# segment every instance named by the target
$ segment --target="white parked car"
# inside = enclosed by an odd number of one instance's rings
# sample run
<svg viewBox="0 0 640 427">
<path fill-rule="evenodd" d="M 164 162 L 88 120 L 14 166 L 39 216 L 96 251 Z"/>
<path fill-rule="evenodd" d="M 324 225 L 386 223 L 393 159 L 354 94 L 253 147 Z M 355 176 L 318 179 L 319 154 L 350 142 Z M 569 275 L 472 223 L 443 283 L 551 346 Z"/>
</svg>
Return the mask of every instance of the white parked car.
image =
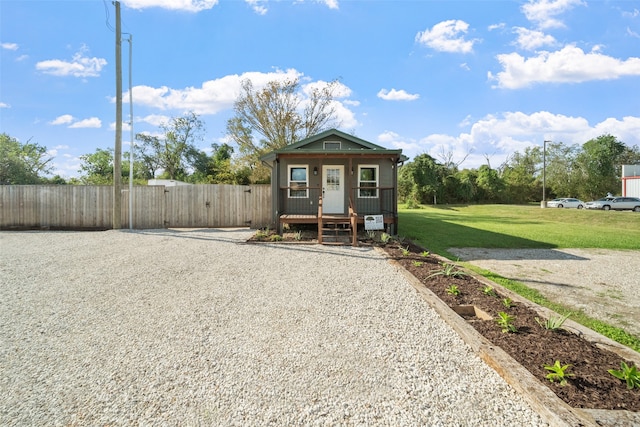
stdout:
<svg viewBox="0 0 640 427">
<path fill-rule="evenodd" d="M 635 212 L 640 212 L 640 198 L 630 197 L 606 197 L 597 200 L 588 202 L 585 204 L 585 208 L 590 209 L 613 210 L 631 210 Z"/>
<path fill-rule="evenodd" d="M 585 203 L 579 199 L 571 198 L 561 198 L 557 199 L 554 199 L 548 202 L 547 203 L 547 207 L 564 208 L 574 208 L 581 209 L 585 207 Z"/>
</svg>

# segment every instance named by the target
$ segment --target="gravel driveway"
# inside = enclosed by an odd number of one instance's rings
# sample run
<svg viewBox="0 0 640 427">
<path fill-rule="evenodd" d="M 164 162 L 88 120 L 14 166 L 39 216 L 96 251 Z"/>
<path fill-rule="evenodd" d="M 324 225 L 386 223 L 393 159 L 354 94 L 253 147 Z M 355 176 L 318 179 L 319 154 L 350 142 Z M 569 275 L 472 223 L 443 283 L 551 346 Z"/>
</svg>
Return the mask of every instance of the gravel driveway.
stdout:
<svg viewBox="0 0 640 427">
<path fill-rule="evenodd" d="M 544 425 L 539 416 L 442 321 L 395 268 L 373 250 L 365 248 L 295 245 L 244 244 L 252 231 L 207 229 L 86 232 L 0 232 L 0 426 L 122 425 L 404 425 L 455 426 Z"/>
</svg>

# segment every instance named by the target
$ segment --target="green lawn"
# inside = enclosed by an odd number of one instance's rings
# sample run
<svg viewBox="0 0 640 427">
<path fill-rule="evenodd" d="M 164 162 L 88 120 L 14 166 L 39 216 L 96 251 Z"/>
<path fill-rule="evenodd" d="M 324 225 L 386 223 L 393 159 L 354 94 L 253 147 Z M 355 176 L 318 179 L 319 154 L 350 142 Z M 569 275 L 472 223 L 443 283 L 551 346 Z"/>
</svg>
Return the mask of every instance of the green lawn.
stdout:
<svg viewBox="0 0 640 427">
<path fill-rule="evenodd" d="M 455 247 L 512 248 L 579 248 L 640 249 L 640 214 L 628 211 L 621 212 L 542 208 L 537 205 L 484 205 L 462 206 L 454 206 L 426 207 L 419 209 L 399 209 L 399 234 L 408 238 L 436 253 L 452 258 L 452 254 L 448 252 L 448 248 Z"/>
<path fill-rule="evenodd" d="M 408 238 L 432 252 L 454 260 L 457 258 L 447 249 L 455 247 L 506 248 L 595 248 L 640 250 L 640 214 L 627 211 L 621 212 L 542 208 L 538 205 L 478 205 L 424 206 L 420 209 L 405 209 L 399 205 L 399 235 Z M 640 338 L 631 335 L 623 330 L 587 316 L 582 312 L 547 299 L 536 290 L 518 282 L 504 278 L 492 272 L 464 264 L 469 268 L 536 303 L 564 315 L 572 312 L 571 319 L 640 352 Z"/>
</svg>

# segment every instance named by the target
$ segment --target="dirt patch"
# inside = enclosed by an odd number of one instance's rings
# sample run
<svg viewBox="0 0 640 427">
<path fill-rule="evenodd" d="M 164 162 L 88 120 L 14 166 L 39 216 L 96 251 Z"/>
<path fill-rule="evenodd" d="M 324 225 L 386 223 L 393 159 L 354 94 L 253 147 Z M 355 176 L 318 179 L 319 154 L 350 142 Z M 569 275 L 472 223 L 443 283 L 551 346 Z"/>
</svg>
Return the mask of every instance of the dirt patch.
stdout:
<svg viewBox="0 0 640 427">
<path fill-rule="evenodd" d="M 473 248 L 452 248 L 448 250 L 464 261 L 499 274 L 503 277 L 521 282 L 539 291 L 550 300 L 584 311 L 587 315 L 623 329 L 636 336 L 640 336 L 640 265 L 640 251 L 628 251 L 597 249 L 495 249 Z"/>
</svg>

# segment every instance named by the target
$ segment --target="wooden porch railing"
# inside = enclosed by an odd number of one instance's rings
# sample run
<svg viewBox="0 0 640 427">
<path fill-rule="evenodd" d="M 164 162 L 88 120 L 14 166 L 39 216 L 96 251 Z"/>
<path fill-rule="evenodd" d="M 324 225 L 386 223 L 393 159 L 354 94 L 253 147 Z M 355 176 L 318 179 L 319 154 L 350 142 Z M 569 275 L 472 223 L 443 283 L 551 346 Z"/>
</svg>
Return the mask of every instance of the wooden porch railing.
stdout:
<svg viewBox="0 0 640 427">
<path fill-rule="evenodd" d="M 315 215 L 317 211 L 316 203 L 322 195 L 322 189 L 319 187 L 281 187 L 279 190 L 278 205 L 278 211 L 279 215 L 287 214 L 306 215 Z"/>
<path fill-rule="evenodd" d="M 351 197 L 349 197 L 349 214 L 350 224 L 352 236 L 352 246 L 357 246 L 357 225 L 358 215 L 353 203 Z"/>
<path fill-rule="evenodd" d="M 318 205 L 318 212 L 317 216 L 318 226 L 318 232 L 317 239 L 319 244 L 323 244 L 323 233 L 322 231 L 323 225 L 322 210 L 323 200 L 321 195 L 319 196 Z"/>
<path fill-rule="evenodd" d="M 397 207 L 396 192 L 393 187 L 356 187 L 351 189 L 350 197 L 354 202 L 354 209 L 361 214 L 370 215 L 374 215 L 397 216 Z M 376 197 L 361 197 L 361 190 L 365 194 L 373 192 L 375 190 Z"/>
</svg>

